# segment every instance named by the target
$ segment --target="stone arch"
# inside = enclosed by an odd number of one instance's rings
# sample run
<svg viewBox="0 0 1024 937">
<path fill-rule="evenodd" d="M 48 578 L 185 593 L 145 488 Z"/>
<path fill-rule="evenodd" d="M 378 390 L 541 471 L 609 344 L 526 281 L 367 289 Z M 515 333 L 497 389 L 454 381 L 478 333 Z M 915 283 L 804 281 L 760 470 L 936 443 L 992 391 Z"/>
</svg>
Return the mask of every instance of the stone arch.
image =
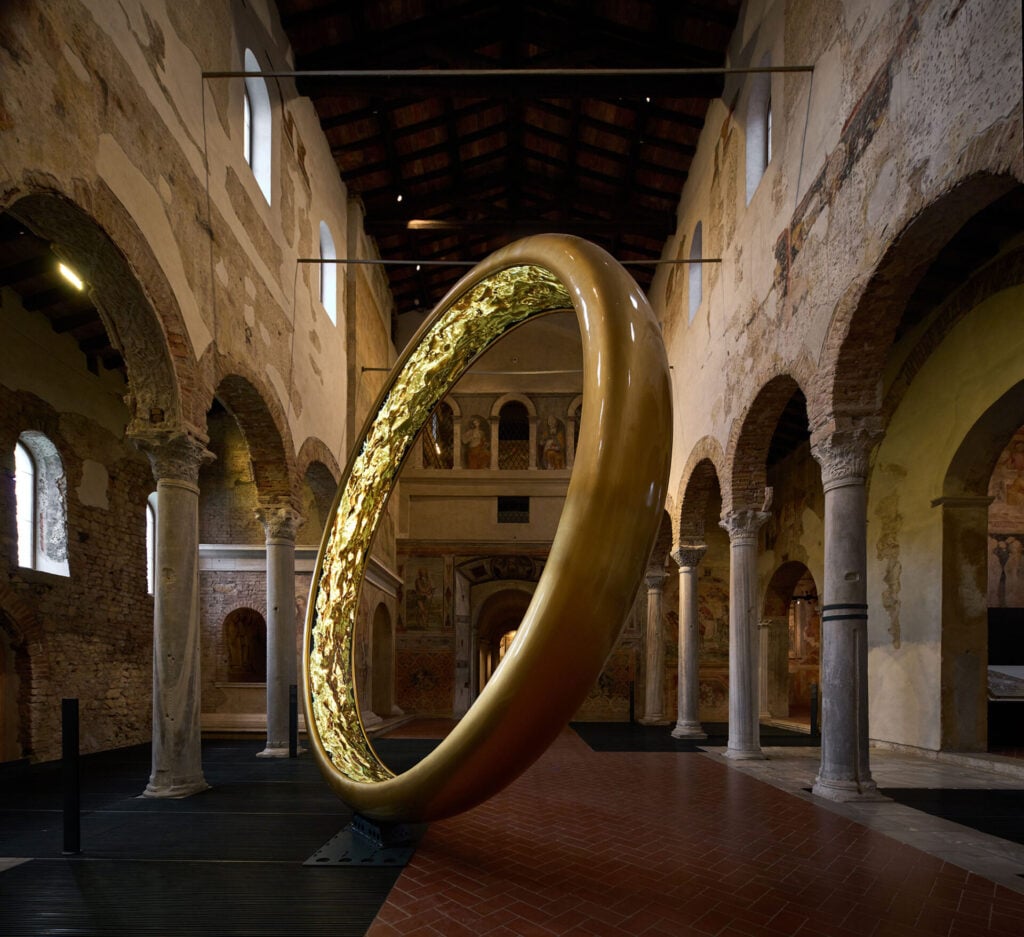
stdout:
<svg viewBox="0 0 1024 937">
<path fill-rule="evenodd" d="M 238 424 L 248 445 L 257 492 L 261 504 L 300 506 L 294 451 L 287 422 L 282 408 L 260 379 L 245 367 L 232 362 L 230 368 L 226 367 L 221 371 L 213 396 L 221 402 Z M 227 364 L 226 360 L 219 359 L 218 363 Z"/>
<path fill-rule="evenodd" d="M 333 453 L 323 441 L 316 437 L 306 437 L 299 450 L 296 460 L 296 476 L 305 477 L 310 466 L 314 462 L 319 463 L 326 467 L 336 484 L 340 483 L 341 469 Z"/>
<path fill-rule="evenodd" d="M 855 279 L 845 295 L 839 299 L 820 357 L 818 371 L 821 383 L 813 397 L 808 394 L 810 426 L 816 432 L 843 428 L 843 423 L 877 417 L 881 408 L 881 374 L 908 299 L 941 250 L 971 217 L 1013 188 L 1017 182 L 1010 176 L 981 171 L 966 175 L 912 216 L 904 220 L 869 277 Z"/>
<path fill-rule="evenodd" d="M 781 373 L 763 384 L 742 419 L 734 424 L 727 450 L 727 472 L 723 489 L 723 514 L 736 510 L 760 509 L 764 502 L 767 479 L 767 456 L 779 419 L 793 395 L 803 389 L 794 377 Z"/>
<path fill-rule="evenodd" d="M 803 718 L 809 714 L 811 684 L 819 684 L 821 630 L 819 592 L 812 573 L 806 565 L 798 561 L 790 561 L 779 564 L 767 584 L 763 600 L 761 618 L 763 658 L 761 662 L 762 695 L 765 707 L 772 716 L 790 717 L 792 708 Z"/>
<path fill-rule="evenodd" d="M 296 535 L 296 543 L 301 544 L 319 543 L 338 492 L 339 470 L 332 454 L 321 441 L 310 436 L 304 443 L 297 458 L 296 472 L 299 479 L 302 521 Z"/>
<path fill-rule="evenodd" d="M 690 540 L 699 541 L 705 536 L 704 523 L 709 499 L 714 495 L 720 498 L 722 476 L 725 464 L 725 456 L 719 441 L 713 437 L 706 436 L 699 440 L 692 450 L 683 471 L 678 491 L 678 510 L 674 518 L 676 541 Z"/>
<path fill-rule="evenodd" d="M 531 419 L 537 418 L 537 411 L 535 405 L 529 396 L 517 393 L 507 393 L 498 398 L 493 405 L 491 409 L 491 419 L 495 420 L 499 417 L 501 409 L 507 404 L 511 402 L 516 402 L 522 404 L 526 409 Z"/>
<path fill-rule="evenodd" d="M 500 641 L 503 636 L 517 629 L 529 605 L 535 584 L 494 583 L 494 587 L 481 603 L 474 616 L 474 634 L 478 652 L 478 691 L 483 689 L 500 662 Z"/>
<path fill-rule="evenodd" d="M 989 742 L 988 708 L 989 616 L 987 604 L 988 582 L 989 526 L 988 521 L 989 483 L 999 458 L 1024 421 L 1024 379 L 1010 387 L 975 421 L 952 457 L 943 481 L 943 496 L 934 503 L 942 510 L 941 598 L 941 747 L 956 750 L 986 750 Z M 995 661 L 991 663 L 1015 663 L 1011 661 Z"/>
<path fill-rule="evenodd" d="M 197 409 L 198 382 L 193 348 L 174 292 L 146 237 L 114 196 L 105 189 L 76 191 L 74 199 L 52 188 L 52 179 L 17 195 L 3 207 L 41 237 L 51 241 L 60 255 L 78 270 L 90 286 L 90 295 L 111 341 L 125 360 L 129 387 L 130 435 L 148 432 L 174 432 L 184 427 L 204 425 L 202 411 Z"/>
</svg>

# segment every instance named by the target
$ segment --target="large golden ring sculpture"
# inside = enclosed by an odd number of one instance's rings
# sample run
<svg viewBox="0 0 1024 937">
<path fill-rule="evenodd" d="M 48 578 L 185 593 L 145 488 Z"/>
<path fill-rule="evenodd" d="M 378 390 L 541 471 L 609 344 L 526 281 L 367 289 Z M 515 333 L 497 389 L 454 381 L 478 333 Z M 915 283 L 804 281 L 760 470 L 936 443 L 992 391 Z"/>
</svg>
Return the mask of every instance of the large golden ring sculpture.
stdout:
<svg viewBox="0 0 1024 937">
<path fill-rule="evenodd" d="M 340 798 L 366 817 L 385 822 L 441 819 L 477 805 L 508 784 L 541 755 L 573 715 L 600 674 L 632 604 L 662 517 L 671 443 L 671 401 L 667 360 L 660 329 L 645 296 L 626 271 L 603 250 L 576 237 L 544 235 L 517 241 L 481 263 L 450 291 L 405 350 L 367 423 L 336 498 L 314 575 L 315 601 L 311 601 L 304 634 L 304 688 L 310 744 L 323 773 Z M 429 414 L 476 358 L 505 333 L 535 315 L 575 308 L 582 334 L 585 403 L 575 464 L 547 563 L 512 647 L 470 710 L 429 757 L 397 777 L 378 759 L 361 722 L 354 676 L 354 635 L 359 591 L 373 535 L 403 461 Z"/>
</svg>

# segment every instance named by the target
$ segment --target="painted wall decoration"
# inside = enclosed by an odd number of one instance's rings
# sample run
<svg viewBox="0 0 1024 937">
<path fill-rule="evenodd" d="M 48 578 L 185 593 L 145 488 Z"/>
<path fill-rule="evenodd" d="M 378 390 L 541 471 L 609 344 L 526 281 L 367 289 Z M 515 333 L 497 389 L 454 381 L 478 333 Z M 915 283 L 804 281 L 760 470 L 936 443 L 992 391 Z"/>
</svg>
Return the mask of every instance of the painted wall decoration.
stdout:
<svg viewBox="0 0 1024 937">
<path fill-rule="evenodd" d="M 993 499 L 989 509 L 988 568 L 988 607 L 1024 607 L 1024 426 L 1012 438 L 998 459 L 990 481 L 989 494 Z"/>
<path fill-rule="evenodd" d="M 491 465 L 490 426 L 489 420 L 475 413 L 465 423 L 462 430 L 463 466 L 468 469 L 489 469 Z"/>
<path fill-rule="evenodd" d="M 444 559 L 437 557 L 422 557 L 410 556 L 406 561 L 402 570 L 404 585 L 403 594 L 405 601 L 403 618 L 400 624 L 408 631 L 442 631 L 445 626 L 445 576 Z"/>
<path fill-rule="evenodd" d="M 395 670 L 395 693 L 397 705 L 406 712 L 421 715 L 451 715 L 454 697 L 454 672 L 455 666 L 454 651 L 450 648 L 416 646 L 412 647 L 400 647 L 396 655 Z"/>
<path fill-rule="evenodd" d="M 541 423 L 538 428 L 537 453 L 537 464 L 539 468 L 551 470 L 564 469 L 567 464 L 565 429 L 563 421 L 549 414 Z"/>
</svg>

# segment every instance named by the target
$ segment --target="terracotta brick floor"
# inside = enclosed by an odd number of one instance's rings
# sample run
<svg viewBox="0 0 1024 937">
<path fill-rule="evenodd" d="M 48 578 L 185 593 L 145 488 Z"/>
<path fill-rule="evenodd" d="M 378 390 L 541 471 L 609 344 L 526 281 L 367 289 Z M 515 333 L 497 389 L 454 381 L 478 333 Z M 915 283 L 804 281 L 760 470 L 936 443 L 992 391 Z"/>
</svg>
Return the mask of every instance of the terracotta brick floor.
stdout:
<svg viewBox="0 0 1024 937">
<path fill-rule="evenodd" d="M 490 935 L 611 935 L 761 937 L 884 937 L 1024 935 L 1024 897 L 735 770 L 712 757 L 696 753 L 595 753 L 567 729 L 542 759 L 509 788 L 485 804 L 461 816 L 433 824 L 369 930 L 370 937 Z"/>
</svg>

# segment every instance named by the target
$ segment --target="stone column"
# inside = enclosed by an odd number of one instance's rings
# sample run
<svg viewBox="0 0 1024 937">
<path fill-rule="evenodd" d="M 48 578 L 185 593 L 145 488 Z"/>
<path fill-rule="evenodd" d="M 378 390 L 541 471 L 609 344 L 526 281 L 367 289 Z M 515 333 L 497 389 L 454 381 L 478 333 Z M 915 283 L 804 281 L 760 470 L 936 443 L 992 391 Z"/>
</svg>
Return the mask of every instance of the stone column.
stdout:
<svg viewBox="0 0 1024 937">
<path fill-rule="evenodd" d="M 144 797 L 181 798 L 208 789 L 201 766 L 200 670 L 198 474 L 202 463 L 215 458 L 196 437 L 183 433 L 176 435 L 135 436 L 133 441 L 149 456 L 157 484 L 156 515 L 156 573 L 154 580 L 152 770 Z"/>
<path fill-rule="evenodd" d="M 868 742 L 866 556 L 866 481 L 869 451 L 874 438 L 865 432 L 846 431 L 812 439 L 811 452 L 822 468 L 824 495 L 824 583 L 821 613 L 822 635 L 821 660 L 822 718 L 821 763 L 812 793 L 833 800 L 875 799 L 879 796 L 869 770 Z"/>
<path fill-rule="evenodd" d="M 729 659 L 729 727 L 726 757 L 737 759 L 763 758 L 759 741 L 758 646 L 759 642 L 756 587 L 757 532 L 770 515 L 766 511 L 741 510 L 730 512 L 722 517 L 721 525 L 728 533 L 730 540 Z"/>
<path fill-rule="evenodd" d="M 258 507 L 255 513 L 266 533 L 267 645 L 267 669 L 266 692 L 267 716 L 267 739 L 265 748 L 257 757 L 289 757 L 289 684 L 298 683 L 296 656 L 295 595 L 295 538 L 302 516 L 290 505 L 265 506 Z"/>
<path fill-rule="evenodd" d="M 679 567 L 679 644 L 677 722 L 671 734 L 674 738 L 702 740 L 708 738 L 699 720 L 699 633 L 698 610 L 698 566 L 706 551 L 706 544 L 692 544 L 679 548 L 670 555 Z"/>
<path fill-rule="evenodd" d="M 666 574 L 662 567 L 649 567 L 644 575 L 647 588 L 647 616 L 645 650 L 645 698 L 644 715 L 639 721 L 646 725 L 663 725 L 669 722 L 664 712 L 664 646 L 663 623 L 663 586 Z"/>
<path fill-rule="evenodd" d="M 534 470 L 538 469 L 537 450 L 537 429 L 538 417 L 532 414 L 529 418 L 528 441 L 528 469 Z"/>
<path fill-rule="evenodd" d="M 784 618 L 770 617 L 761 620 L 759 625 L 760 681 L 759 706 L 762 720 L 789 717 L 788 632 L 788 620 Z"/>
</svg>

